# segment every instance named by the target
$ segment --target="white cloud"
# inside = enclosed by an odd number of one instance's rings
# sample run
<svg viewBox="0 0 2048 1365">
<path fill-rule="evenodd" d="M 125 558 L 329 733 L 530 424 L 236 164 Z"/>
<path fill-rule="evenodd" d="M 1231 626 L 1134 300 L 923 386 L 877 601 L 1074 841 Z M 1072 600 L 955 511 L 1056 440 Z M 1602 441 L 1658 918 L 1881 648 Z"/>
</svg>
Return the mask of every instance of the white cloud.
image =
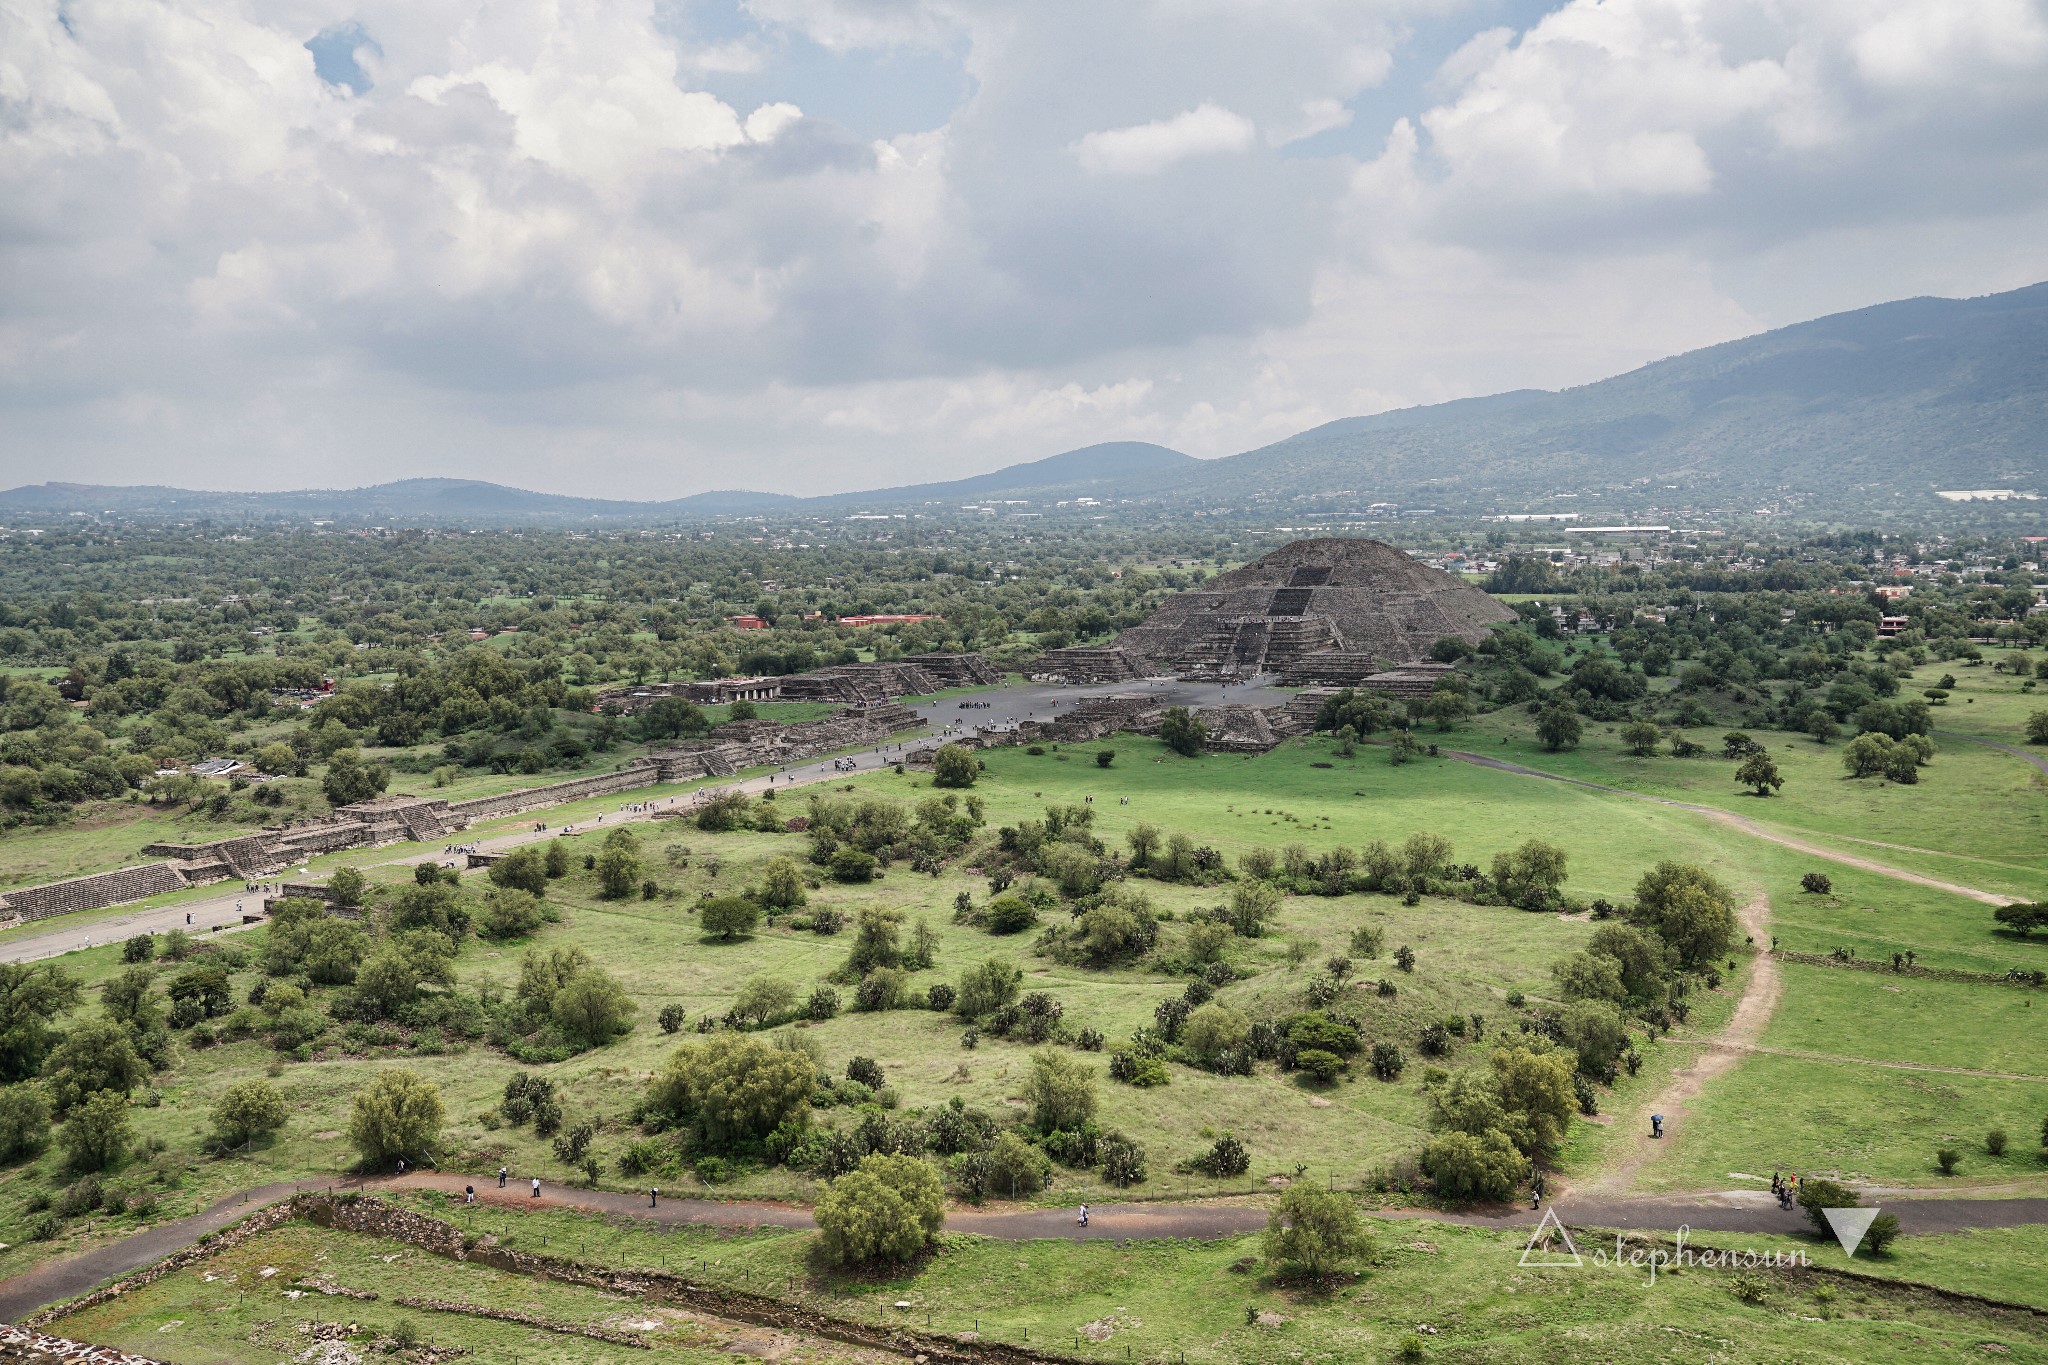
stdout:
<svg viewBox="0 0 2048 1365">
<path fill-rule="evenodd" d="M 1094 174 L 1123 175 L 1153 175 L 1178 162 L 1192 157 L 1241 152 L 1254 145 L 1256 130 L 1250 120 L 1207 101 L 1185 112 L 1154 122 L 1088 133 L 1072 146 L 1080 166 Z"/>
<path fill-rule="evenodd" d="M 2048 277 L 2048 23 L 2040 0 L 1570 0 L 1525 30 L 1476 30 L 1434 73 L 1404 70 L 1403 24 L 1451 22 L 1459 0 L 1293 0 L 1284 6 L 1050 0 L 747 0 L 759 30 L 681 39 L 649 0 L 80 0 L 0 3 L 0 483 L 64 478 L 277 487 L 447 472 L 586 491 L 600 460 L 608 492 L 669 496 L 705 487 L 844 488 L 942 476 L 1108 438 L 1148 439 L 1219 455 L 1347 414 L 1522 385 L 1582 382 L 1665 353 L 1820 312 L 1915 292 L 1976 293 Z M 828 112 L 934 71 L 958 78 L 949 120 L 854 136 Z M 310 34 L 360 30 L 361 94 L 322 82 L 303 44 Z M 1418 92 L 1396 117 L 1383 87 Z"/>
</svg>

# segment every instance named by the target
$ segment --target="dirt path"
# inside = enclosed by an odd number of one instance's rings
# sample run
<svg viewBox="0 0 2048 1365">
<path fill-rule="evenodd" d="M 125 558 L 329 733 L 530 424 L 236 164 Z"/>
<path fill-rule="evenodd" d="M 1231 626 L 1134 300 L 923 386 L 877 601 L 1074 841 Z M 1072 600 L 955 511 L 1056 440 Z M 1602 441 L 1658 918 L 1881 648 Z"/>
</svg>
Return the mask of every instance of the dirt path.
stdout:
<svg viewBox="0 0 2048 1365">
<path fill-rule="evenodd" d="M 2013 903 L 2015 898 L 1939 879 L 1836 850 L 1764 825 L 1748 817 L 1716 807 L 1667 798 L 1552 773 L 1470 751 L 1443 749 L 1441 755 L 1490 769 L 1557 782 L 1652 803 L 1700 814 L 1741 832 L 1804 853 L 1882 876 L 1966 897 L 1987 905 L 2002 906 Z"/>
<path fill-rule="evenodd" d="M 563 1208 L 646 1220 L 660 1227 L 815 1227 L 808 1209 L 777 1203 L 663 1197 L 651 1208 L 648 1196 L 544 1184 L 537 1199 L 518 1181 L 501 1191 L 492 1178 L 430 1173 L 393 1178 L 265 1185 L 228 1197 L 199 1215 L 151 1228 L 67 1260 L 51 1262 L 0 1284 L 0 1321 L 17 1321 L 39 1308 L 80 1296 L 112 1278 L 142 1268 L 298 1189 L 371 1190 L 430 1189 L 458 1195 L 472 1183 L 482 1204 L 506 1209 Z M 1090 1225 L 1080 1228 L 1072 1210 L 1029 1207 L 948 1210 L 947 1231 L 1011 1241 L 1063 1238 L 1082 1240 L 1217 1239 L 1257 1232 L 1266 1227 L 1267 1210 L 1251 1204 L 1161 1202 L 1091 1206 Z M 1802 1215 L 1781 1210 L 1765 1191 L 1745 1191 L 1619 1199 L 1583 1194 L 1556 1200 L 1556 1213 L 1575 1227 L 1782 1233 L 1806 1230 Z M 1907 1233 L 1937 1233 L 1979 1228 L 2048 1224 L 2048 1198 L 1922 1198 L 1908 1189 L 1881 1192 Z M 1371 1216 L 1503 1228 L 1534 1226 L 1542 1215 L 1523 1207 L 1456 1213 L 1425 1209 L 1366 1208 Z M 601 1262 L 603 1246 L 549 1248 Z M 459 1223 L 464 1215 L 458 1205 L 446 1215 Z"/>
<path fill-rule="evenodd" d="M 1684 1136 L 1687 1105 L 1700 1094 L 1707 1083 L 1733 1069 L 1745 1052 L 1756 1050 L 1782 998 L 1783 986 L 1778 959 L 1769 952 L 1769 903 L 1759 892 L 1739 911 L 1740 926 L 1757 947 L 1744 991 L 1726 1028 L 1713 1038 L 1700 1040 L 1703 1051 L 1690 1064 L 1675 1071 L 1664 1089 L 1636 1108 L 1635 1134 L 1626 1153 L 1603 1174 L 1580 1188 L 1582 1196 L 1597 1197 L 1623 1193 L 1632 1188 L 1641 1169 L 1659 1158 Z M 1667 1136 L 1660 1141 L 1649 1137 L 1648 1115 L 1663 1115 Z"/>
</svg>

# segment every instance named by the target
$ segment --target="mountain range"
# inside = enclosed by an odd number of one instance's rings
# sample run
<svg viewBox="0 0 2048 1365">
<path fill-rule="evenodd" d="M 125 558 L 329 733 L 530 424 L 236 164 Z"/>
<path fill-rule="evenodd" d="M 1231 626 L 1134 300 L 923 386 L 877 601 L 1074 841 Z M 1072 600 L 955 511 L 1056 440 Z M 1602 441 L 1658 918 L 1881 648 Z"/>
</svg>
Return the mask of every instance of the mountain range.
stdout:
<svg viewBox="0 0 2048 1365">
<path fill-rule="evenodd" d="M 2005 488 L 2048 493 L 2048 283 L 1972 299 L 1915 298 L 1837 314 L 1669 358 L 1602 381 L 1561 391 L 1523 390 L 1336 421 L 1239 455 L 1205 461 L 1143 442 L 1108 442 L 958 480 L 807 498 L 756 492 L 710 492 L 658 503 L 541 494 L 468 479 L 416 479 L 350 490 L 243 493 L 49 483 L 0 491 L 0 513 L 115 514 L 130 518 L 285 517 L 380 523 L 510 524 L 669 520 L 811 511 L 823 513 L 988 501 L 1135 500 L 1167 507 L 1252 507 L 1305 503 L 1357 508 L 1374 501 L 1492 510 L 1548 494 L 1595 494 L 1647 504 L 1775 497 L 1932 510 L 1935 490 Z"/>
</svg>

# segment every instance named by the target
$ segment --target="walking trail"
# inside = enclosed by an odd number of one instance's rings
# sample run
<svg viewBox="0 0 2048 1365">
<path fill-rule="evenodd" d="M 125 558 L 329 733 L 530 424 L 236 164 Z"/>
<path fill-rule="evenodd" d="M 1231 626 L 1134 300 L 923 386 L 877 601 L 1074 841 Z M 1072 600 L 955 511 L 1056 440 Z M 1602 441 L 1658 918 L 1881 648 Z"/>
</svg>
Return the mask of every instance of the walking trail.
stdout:
<svg viewBox="0 0 2048 1365">
<path fill-rule="evenodd" d="M 1671 799 L 1557 774 L 1469 751 L 1443 749 L 1444 756 L 1481 767 L 1548 780 L 1697 813 L 1743 833 L 1814 856 L 1874 874 L 1970 898 L 1986 905 L 2001 906 L 2013 903 L 2015 898 L 1913 872 L 1824 846 L 1762 824 L 1750 818 L 1717 807 Z"/>
<path fill-rule="evenodd" d="M 1702 1050 L 1691 1063 L 1675 1071 L 1663 1090 L 1641 1105 L 1633 1116 L 1631 1145 L 1606 1172 L 1581 1187 L 1584 1196 L 1605 1197 L 1630 1190 L 1642 1168 L 1657 1159 L 1688 1134 L 1685 1118 L 1688 1104 L 1699 1096 L 1707 1082 L 1730 1071 L 1746 1052 L 1757 1049 L 1782 996 L 1782 979 L 1777 958 L 1768 949 L 1769 906 L 1767 898 L 1759 892 L 1740 911 L 1741 926 L 1757 946 L 1746 985 L 1726 1028 L 1716 1037 L 1699 1040 Z M 1661 1115 L 1669 1132 L 1664 1139 L 1651 1139 L 1648 1115 Z"/>
<path fill-rule="evenodd" d="M 308 1190 L 364 1191 L 433 1190 L 459 1196 L 466 1185 L 475 1185 L 480 1203 L 508 1210 L 563 1209 L 641 1219 L 660 1227 L 783 1228 L 802 1230 L 816 1226 L 807 1208 L 779 1203 L 662 1197 L 650 1208 L 647 1192 L 632 1194 L 544 1184 L 537 1199 L 517 1180 L 501 1191 L 493 1178 L 430 1172 L 383 1178 L 268 1184 L 228 1197 L 201 1214 L 155 1227 L 73 1258 L 48 1263 L 0 1284 L 0 1321 L 16 1321 L 39 1308 L 82 1295 L 114 1277 L 145 1267 L 268 1203 Z M 1267 1210 L 1251 1204 L 1200 1201 L 1091 1205 L 1089 1227 L 1079 1227 L 1073 1209 L 1022 1207 L 948 1210 L 946 1230 L 1005 1241 L 1069 1238 L 1081 1240 L 1221 1239 L 1265 1229 Z M 1554 1211 L 1571 1226 L 1626 1230 L 1791 1233 L 1808 1230 L 1802 1214 L 1780 1210 L 1766 1191 L 1638 1199 L 1574 1196 L 1557 1201 Z M 1914 1198 L 1914 1191 L 1889 1191 L 1886 1204 L 1909 1234 L 2048 1223 L 2048 1198 Z M 1542 1216 L 1531 1209 L 1498 1209 L 1456 1214 L 1424 1209 L 1367 1209 L 1373 1216 L 1437 1221 L 1503 1229 L 1535 1226 Z M 460 1205 L 448 1212 L 459 1222 Z"/>
</svg>

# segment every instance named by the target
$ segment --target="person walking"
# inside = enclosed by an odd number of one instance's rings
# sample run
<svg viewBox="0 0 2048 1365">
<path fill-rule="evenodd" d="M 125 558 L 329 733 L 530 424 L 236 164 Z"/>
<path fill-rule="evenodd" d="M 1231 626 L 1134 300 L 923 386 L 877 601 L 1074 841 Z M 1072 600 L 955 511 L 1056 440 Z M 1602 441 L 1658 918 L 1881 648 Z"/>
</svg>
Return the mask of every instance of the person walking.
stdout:
<svg viewBox="0 0 2048 1365">
<path fill-rule="evenodd" d="M 541 1181 L 539 1177 L 533 1177 L 531 1183 L 531 1197 L 536 1199 L 540 1197 L 541 1185 Z"/>
<path fill-rule="evenodd" d="M 1089 1225 L 1089 1212 L 1087 1206 L 1084 1201 L 1079 1207 L 1078 1225 L 1085 1227 Z"/>
<path fill-rule="evenodd" d="M 650 1209 L 658 1207 L 658 1187 L 650 1187 Z"/>
<path fill-rule="evenodd" d="M 406 1172 L 407 1164 L 404 1158 L 400 1156 L 396 1163 L 396 1175 L 402 1178 Z"/>
<path fill-rule="evenodd" d="M 476 1198 L 476 1193 L 473 1184 L 466 1184 L 465 1189 L 465 1205 L 474 1205 Z"/>
<path fill-rule="evenodd" d="M 506 1187 L 508 1176 L 508 1168 L 501 1165 L 497 1178 L 498 1183 L 498 1187 L 502 1189 Z"/>
</svg>

